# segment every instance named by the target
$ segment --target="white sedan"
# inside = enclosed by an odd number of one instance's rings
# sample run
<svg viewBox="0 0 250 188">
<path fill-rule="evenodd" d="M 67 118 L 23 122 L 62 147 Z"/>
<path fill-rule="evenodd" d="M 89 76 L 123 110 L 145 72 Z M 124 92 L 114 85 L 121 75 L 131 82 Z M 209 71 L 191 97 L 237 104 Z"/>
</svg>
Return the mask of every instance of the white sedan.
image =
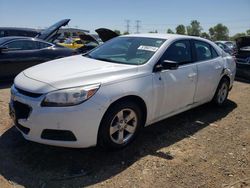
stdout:
<svg viewBox="0 0 250 188">
<path fill-rule="evenodd" d="M 224 104 L 227 99 L 228 93 L 232 87 L 236 71 L 234 58 L 225 53 L 212 42 L 201 38 L 181 35 L 155 34 L 137 34 L 117 37 L 110 40 L 97 48 L 86 54 L 59 59 L 35 66 L 24 71 L 17 76 L 11 89 L 10 114 L 19 130 L 26 139 L 44 144 L 67 147 L 88 147 L 99 145 L 107 149 L 118 149 L 128 145 L 132 142 L 141 128 L 145 126 L 211 101 L 220 106 Z"/>
</svg>

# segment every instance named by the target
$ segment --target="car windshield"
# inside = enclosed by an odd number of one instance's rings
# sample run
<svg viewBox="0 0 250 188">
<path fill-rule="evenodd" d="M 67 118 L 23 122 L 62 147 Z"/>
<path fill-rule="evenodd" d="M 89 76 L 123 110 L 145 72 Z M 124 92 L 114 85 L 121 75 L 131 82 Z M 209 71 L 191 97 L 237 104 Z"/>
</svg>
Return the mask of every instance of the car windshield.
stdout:
<svg viewBox="0 0 250 188">
<path fill-rule="evenodd" d="M 146 63 L 154 54 L 165 41 L 165 39 L 152 38 L 138 37 L 117 37 L 105 43 L 99 47 L 98 47 L 89 53 L 84 56 L 88 56 L 87 57 L 99 60 L 110 62 L 126 64 L 135 65 L 140 65 Z"/>
</svg>

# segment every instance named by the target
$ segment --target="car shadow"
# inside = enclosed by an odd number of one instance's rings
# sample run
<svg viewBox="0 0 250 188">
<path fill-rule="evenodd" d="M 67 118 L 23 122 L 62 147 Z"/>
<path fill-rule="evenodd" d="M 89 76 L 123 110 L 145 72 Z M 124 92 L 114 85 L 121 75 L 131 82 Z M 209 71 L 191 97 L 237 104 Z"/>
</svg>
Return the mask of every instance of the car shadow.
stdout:
<svg viewBox="0 0 250 188">
<path fill-rule="evenodd" d="M 239 77 L 235 77 L 235 80 L 240 82 L 247 83 L 249 84 L 250 82 L 250 80 L 243 78 Z"/>
<path fill-rule="evenodd" d="M 200 130 L 208 126 L 212 123 L 226 116 L 237 107 L 237 104 L 229 100 L 223 109 L 215 107 L 211 104 L 206 104 L 178 115 L 172 117 L 145 128 L 134 142 L 129 146 L 121 150 L 113 152 L 102 151 L 100 148 L 78 149 L 72 149 L 48 146 L 35 143 L 24 140 L 19 132 L 13 127 L 1 135 L 0 140 L 0 174 L 10 182 L 22 185 L 26 187 L 83 187 L 95 184 L 106 180 L 120 173 L 137 161 L 143 157 L 150 155 L 156 156 L 168 160 L 174 159 L 171 153 L 159 151 L 163 148 L 170 146 L 183 139 L 190 137 Z"/>
<path fill-rule="evenodd" d="M 13 83 L 13 80 L 9 80 L 7 81 L 0 81 L 0 89 L 5 89 L 10 88 Z"/>
</svg>

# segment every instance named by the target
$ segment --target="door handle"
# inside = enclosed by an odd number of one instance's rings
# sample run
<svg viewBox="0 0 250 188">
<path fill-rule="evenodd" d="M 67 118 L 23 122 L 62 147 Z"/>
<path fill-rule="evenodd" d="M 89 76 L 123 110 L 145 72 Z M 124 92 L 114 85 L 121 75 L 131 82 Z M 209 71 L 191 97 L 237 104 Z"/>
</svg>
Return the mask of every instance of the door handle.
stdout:
<svg viewBox="0 0 250 188">
<path fill-rule="evenodd" d="M 190 73 L 188 76 L 188 78 L 192 78 L 196 76 L 198 74 L 194 73 Z"/>
<path fill-rule="evenodd" d="M 218 65 L 216 66 L 215 67 L 216 71 L 217 70 L 222 68 L 222 66 Z"/>
</svg>

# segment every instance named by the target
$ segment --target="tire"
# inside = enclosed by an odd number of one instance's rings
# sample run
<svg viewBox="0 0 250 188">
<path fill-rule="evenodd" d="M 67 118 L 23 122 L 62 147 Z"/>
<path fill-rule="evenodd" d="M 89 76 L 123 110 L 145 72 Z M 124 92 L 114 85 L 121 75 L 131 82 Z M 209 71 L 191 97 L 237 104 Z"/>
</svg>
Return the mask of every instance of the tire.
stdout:
<svg viewBox="0 0 250 188">
<path fill-rule="evenodd" d="M 142 126 L 142 113 L 138 105 L 132 102 L 128 101 L 123 101 L 117 103 L 110 107 L 110 108 L 105 114 L 103 118 L 99 129 L 98 136 L 98 146 L 106 150 L 115 150 L 123 148 L 130 144 L 135 138 L 137 135 Z"/>
<path fill-rule="evenodd" d="M 222 106 L 226 103 L 229 91 L 229 82 L 226 78 L 222 78 L 218 86 L 215 94 L 213 98 L 213 103 L 218 106 Z"/>
</svg>

